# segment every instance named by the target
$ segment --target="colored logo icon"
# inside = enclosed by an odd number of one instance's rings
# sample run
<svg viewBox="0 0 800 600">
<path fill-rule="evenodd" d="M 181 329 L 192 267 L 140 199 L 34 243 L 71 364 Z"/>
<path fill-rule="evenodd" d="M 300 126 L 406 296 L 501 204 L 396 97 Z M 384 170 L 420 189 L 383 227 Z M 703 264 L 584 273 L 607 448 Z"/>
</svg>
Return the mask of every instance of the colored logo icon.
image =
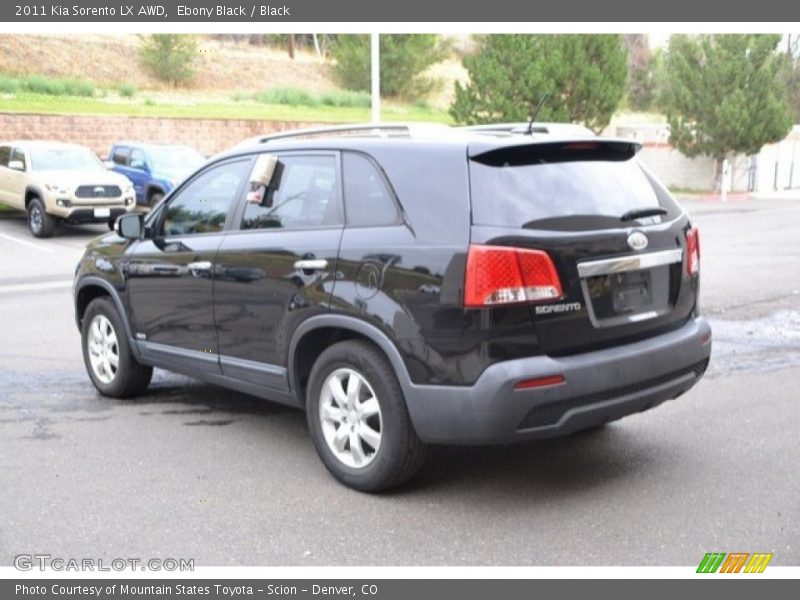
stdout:
<svg viewBox="0 0 800 600">
<path fill-rule="evenodd" d="M 773 553 L 706 553 L 704 557 L 701 561 L 696 571 L 698 573 L 763 573 L 773 556 Z"/>
</svg>

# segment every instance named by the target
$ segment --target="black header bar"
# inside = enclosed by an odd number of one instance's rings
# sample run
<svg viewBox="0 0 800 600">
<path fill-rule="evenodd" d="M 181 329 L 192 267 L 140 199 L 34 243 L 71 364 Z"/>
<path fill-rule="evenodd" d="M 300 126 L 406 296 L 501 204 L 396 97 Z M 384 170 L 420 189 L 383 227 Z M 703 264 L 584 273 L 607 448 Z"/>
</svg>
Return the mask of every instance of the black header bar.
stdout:
<svg viewBox="0 0 800 600">
<path fill-rule="evenodd" d="M 0 16 L 4 22 L 144 22 L 339 22 L 343 23 L 388 22 L 481 22 L 702 22 L 711 24 L 721 22 L 787 22 L 800 21 L 800 3 L 783 0 L 760 0 L 756 3 L 739 0 L 672 0 L 668 2 L 649 0 L 491 0 L 404 0 L 400 1 L 360 0 L 158 0 L 154 2 L 140 2 L 128 0 L 11 0 L 0 4 Z"/>
</svg>

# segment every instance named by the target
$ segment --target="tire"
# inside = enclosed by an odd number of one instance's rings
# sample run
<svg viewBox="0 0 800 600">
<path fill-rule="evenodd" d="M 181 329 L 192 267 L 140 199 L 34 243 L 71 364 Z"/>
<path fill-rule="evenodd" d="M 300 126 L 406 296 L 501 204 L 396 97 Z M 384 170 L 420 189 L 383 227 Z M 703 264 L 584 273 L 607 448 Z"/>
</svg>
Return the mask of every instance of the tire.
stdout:
<svg viewBox="0 0 800 600">
<path fill-rule="evenodd" d="M 377 492 L 403 484 L 413 477 L 424 463 L 427 448 L 417 437 L 410 420 L 401 388 L 392 367 L 384 355 L 371 343 L 350 340 L 338 343 L 325 350 L 316 361 L 310 373 L 306 404 L 307 420 L 312 440 L 319 456 L 330 473 L 344 485 L 363 492 Z M 360 392 L 355 403 L 347 401 L 347 390 L 351 380 L 360 383 Z M 339 383 L 339 403 L 332 390 Z M 337 450 L 337 442 L 341 447 L 341 451 Z M 328 418 L 323 418 L 323 409 Z M 350 444 L 354 439 L 357 446 Z"/>
<path fill-rule="evenodd" d="M 33 236 L 39 238 L 46 238 L 51 237 L 55 229 L 57 223 L 57 219 L 46 212 L 45 206 L 40 198 L 34 197 L 29 203 L 26 210 L 27 216 L 27 223 L 30 231 Z"/>
<path fill-rule="evenodd" d="M 147 206 L 151 209 L 155 207 L 163 198 L 164 194 L 160 192 L 154 192 L 149 195 Z"/>
<path fill-rule="evenodd" d="M 132 354 L 121 319 L 111 299 L 107 297 L 93 299 L 84 313 L 81 329 L 82 348 L 85 366 L 93 384 L 102 395 L 117 398 L 128 398 L 142 393 L 149 385 L 152 375 L 152 368 L 138 363 Z M 117 366 L 112 365 L 116 356 Z"/>
<path fill-rule="evenodd" d="M 107 224 L 110 231 L 114 231 L 115 229 L 115 221 L 108 221 Z"/>
</svg>

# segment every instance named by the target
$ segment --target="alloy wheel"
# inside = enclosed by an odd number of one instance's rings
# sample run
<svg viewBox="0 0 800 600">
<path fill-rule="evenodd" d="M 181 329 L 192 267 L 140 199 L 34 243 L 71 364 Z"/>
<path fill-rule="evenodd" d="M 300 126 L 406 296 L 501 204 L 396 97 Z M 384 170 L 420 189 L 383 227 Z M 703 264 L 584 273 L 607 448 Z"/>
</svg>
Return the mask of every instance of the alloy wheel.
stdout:
<svg viewBox="0 0 800 600">
<path fill-rule="evenodd" d="M 379 401 L 372 387 L 362 374 L 350 368 L 339 368 L 332 372 L 323 383 L 319 406 L 319 415 L 323 435 L 329 450 L 341 462 L 351 468 L 364 468 L 372 462 L 380 448 L 382 432 L 382 417 Z"/>
<path fill-rule="evenodd" d="M 101 314 L 95 316 L 90 324 L 87 341 L 88 347 L 89 360 L 94 374 L 98 380 L 105 384 L 109 384 L 117 374 L 119 367 L 119 347 L 115 330 L 107 317 Z"/>
</svg>

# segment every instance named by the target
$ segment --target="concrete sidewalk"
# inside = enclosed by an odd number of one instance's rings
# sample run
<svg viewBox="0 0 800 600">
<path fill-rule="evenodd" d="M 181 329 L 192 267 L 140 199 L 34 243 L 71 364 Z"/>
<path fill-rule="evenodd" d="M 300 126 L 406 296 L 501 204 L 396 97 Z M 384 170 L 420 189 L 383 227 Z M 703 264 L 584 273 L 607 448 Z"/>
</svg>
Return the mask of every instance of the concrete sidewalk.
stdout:
<svg viewBox="0 0 800 600">
<path fill-rule="evenodd" d="M 719 195 L 698 195 L 676 194 L 675 197 L 681 205 L 685 207 L 693 215 L 703 214 L 752 212 L 766 210 L 792 210 L 800 207 L 800 190 L 790 190 L 783 192 L 776 192 L 772 194 L 732 194 L 728 196 L 727 201 L 723 201 Z"/>
</svg>

